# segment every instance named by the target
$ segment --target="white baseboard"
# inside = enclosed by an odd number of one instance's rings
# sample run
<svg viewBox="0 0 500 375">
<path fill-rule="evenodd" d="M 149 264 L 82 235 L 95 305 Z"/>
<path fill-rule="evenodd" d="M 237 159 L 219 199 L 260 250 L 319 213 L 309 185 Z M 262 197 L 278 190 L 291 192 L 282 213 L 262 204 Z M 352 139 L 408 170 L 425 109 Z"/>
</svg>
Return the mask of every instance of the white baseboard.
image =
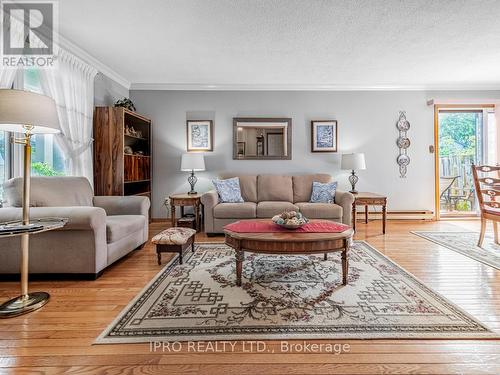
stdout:
<svg viewBox="0 0 500 375">
<path fill-rule="evenodd" d="M 407 210 L 403 211 L 387 211 L 387 220 L 434 220 L 434 214 L 432 211 L 424 210 Z M 382 219 L 382 213 L 378 211 L 368 211 L 368 216 L 369 220 Z M 356 211 L 357 221 L 364 220 L 365 215 L 365 211 Z"/>
</svg>

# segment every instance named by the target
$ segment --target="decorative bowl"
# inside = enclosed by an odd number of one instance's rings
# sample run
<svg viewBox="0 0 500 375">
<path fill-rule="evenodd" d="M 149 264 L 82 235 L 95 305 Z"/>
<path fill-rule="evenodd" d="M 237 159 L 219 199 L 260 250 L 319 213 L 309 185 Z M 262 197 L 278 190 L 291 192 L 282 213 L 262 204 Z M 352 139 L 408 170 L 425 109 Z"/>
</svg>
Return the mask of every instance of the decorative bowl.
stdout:
<svg viewBox="0 0 500 375">
<path fill-rule="evenodd" d="M 272 221 L 276 224 L 284 228 L 292 230 L 297 229 L 301 227 L 310 221 L 299 212 L 293 211 L 286 211 L 281 214 L 277 215 L 272 218 Z"/>
</svg>

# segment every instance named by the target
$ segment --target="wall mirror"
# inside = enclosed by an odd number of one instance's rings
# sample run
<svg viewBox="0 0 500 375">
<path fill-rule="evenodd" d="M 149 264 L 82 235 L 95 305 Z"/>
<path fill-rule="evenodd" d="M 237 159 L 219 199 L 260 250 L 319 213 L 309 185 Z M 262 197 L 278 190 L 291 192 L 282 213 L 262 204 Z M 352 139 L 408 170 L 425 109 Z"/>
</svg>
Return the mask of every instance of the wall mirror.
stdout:
<svg viewBox="0 0 500 375">
<path fill-rule="evenodd" d="M 271 160 L 275 159 L 284 160 L 291 159 L 292 131 L 291 127 L 292 123 L 291 118 L 233 118 L 233 159 L 240 160 Z"/>
</svg>

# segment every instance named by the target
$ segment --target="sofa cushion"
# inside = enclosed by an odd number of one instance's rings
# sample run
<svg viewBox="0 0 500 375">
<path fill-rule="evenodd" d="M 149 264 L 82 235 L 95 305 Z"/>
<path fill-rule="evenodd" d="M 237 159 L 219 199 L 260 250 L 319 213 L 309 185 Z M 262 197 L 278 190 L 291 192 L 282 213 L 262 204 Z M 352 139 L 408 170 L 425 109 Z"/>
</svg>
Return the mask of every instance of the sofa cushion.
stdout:
<svg viewBox="0 0 500 375">
<path fill-rule="evenodd" d="M 92 188 L 86 177 L 64 176 L 33 176 L 31 179 L 31 187 L 30 206 L 35 207 L 56 207 L 79 206 L 93 206 L 93 193 Z M 5 206 L 22 207 L 22 201 L 23 179 L 19 177 L 8 180 L 4 184 L 4 196 L 6 201 Z"/>
<path fill-rule="evenodd" d="M 334 203 L 335 198 L 335 194 L 337 187 L 337 182 L 323 183 L 318 182 L 314 181 L 313 184 L 313 190 L 310 199 L 310 203 Z"/>
<path fill-rule="evenodd" d="M 238 177 L 240 186 L 241 194 L 242 197 L 245 202 L 258 202 L 257 191 L 257 175 L 246 175 L 224 174 L 220 177 L 225 179 L 234 177 Z"/>
<path fill-rule="evenodd" d="M 262 201 L 257 204 L 257 218 L 270 218 L 285 211 L 298 211 L 298 207 L 290 202 L 276 201 Z"/>
<path fill-rule="evenodd" d="M 306 218 L 311 219 L 337 219 L 341 222 L 343 212 L 342 207 L 336 204 L 328 203 L 316 203 L 304 202 L 296 203 L 300 211 Z"/>
<path fill-rule="evenodd" d="M 219 197 L 219 201 L 223 203 L 240 203 L 244 202 L 243 197 L 242 199 L 239 181 L 238 176 L 233 178 L 220 180 L 216 179 L 212 180 L 212 182 L 217 192 Z"/>
<path fill-rule="evenodd" d="M 241 203 L 220 203 L 215 206 L 213 210 L 214 217 L 220 219 L 241 219 L 256 218 L 256 204 L 253 202 L 245 202 Z"/>
<path fill-rule="evenodd" d="M 116 215 L 112 216 L 106 216 L 106 231 L 107 243 L 112 243 L 121 239 L 133 233 L 140 231 L 142 232 L 146 223 L 146 218 L 142 215 Z"/>
<path fill-rule="evenodd" d="M 293 202 L 293 195 L 292 178 L 291 176 L 275 175 L 259 175 L 257 178 L 257 184 L 258 200 L 259 202 L 268 201 L 278 201 Z"/>
<path fill-rule="evenodd" d="M 329 174 L 310 174 L 308 175 L 293 176 L 293 202 L 307 202 L 310 200 L 312 192 L 312 185 L 314 181 L 318 182 L 325 183 L 331 182 L 332 178 Z"/>
</svg>

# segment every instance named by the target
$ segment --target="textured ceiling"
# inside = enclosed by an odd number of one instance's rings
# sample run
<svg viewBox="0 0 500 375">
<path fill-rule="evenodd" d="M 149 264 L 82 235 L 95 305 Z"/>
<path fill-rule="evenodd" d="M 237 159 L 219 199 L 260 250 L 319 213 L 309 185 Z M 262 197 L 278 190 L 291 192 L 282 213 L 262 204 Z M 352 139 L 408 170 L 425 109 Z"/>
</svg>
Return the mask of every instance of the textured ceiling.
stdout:
<svg viewBox="0 0 500 375">
<path fill-rule="evenodd" d="M 495 86 L 500 88 L 500 0 L 347 0 L 341 1 L 301 0 L 151 0 L 147 1 L 117 0 L 60 0 L 60 33 L 133 83 L 195 85 L 302 86 L 328 85 L 342 87 L 420 87 L 437 88 L 442 87 Z"/>
</svg>

